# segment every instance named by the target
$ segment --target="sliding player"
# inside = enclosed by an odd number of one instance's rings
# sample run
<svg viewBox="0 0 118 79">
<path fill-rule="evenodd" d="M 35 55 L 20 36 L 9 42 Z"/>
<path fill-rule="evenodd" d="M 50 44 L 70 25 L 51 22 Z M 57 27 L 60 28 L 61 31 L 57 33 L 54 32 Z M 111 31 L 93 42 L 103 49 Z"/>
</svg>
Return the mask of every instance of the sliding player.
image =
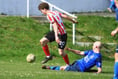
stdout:
<svg viewBox="0 0 118 79">
<path fill-rule="evenodd" d="M 74 62 L 70 65 L 66 66 L 42 66 L 42 69 L 59 70 L 71 71 L 84 72 L 91 70 L 90 69 L 96 65 L 96 66 L 98 70 L 96 73 L 101 73 L 102 69 L 102 57 L 100 53 L 101 46 L 101 42 L 97 41 L 93 44 L 93 50 L 89 50 L 85 51 L 76 50 L 68 48 L 65 49 L 69 51 L 70 51 L 78 55 L 84 55 L 85 57 L 81 59 L 79 59 Z"/>
</svg>

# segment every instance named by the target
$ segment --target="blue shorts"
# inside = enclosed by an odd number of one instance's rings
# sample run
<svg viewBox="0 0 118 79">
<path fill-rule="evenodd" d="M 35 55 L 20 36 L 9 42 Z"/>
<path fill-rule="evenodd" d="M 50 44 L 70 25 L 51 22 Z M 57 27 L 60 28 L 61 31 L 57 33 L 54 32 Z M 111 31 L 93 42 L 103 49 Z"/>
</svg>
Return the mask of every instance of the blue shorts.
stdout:
<svg viewBox="0 0 118 79">
<path fill-rule="evenodd" d="M 66 67 L 65 71 L 74 71 L 79 72 L 80 70 L 79 65 L 76 60 L 74 63 Z"/>
</svg>

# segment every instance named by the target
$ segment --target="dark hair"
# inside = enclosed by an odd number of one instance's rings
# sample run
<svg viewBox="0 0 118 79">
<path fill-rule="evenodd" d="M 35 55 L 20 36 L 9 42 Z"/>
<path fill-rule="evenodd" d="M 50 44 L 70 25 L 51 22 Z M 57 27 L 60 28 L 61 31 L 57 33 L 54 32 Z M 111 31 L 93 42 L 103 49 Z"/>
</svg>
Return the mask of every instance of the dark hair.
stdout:
<svg viewBox="0 0 118 79">
<path fill-rule="evenodd" d="M 49 10 L 49 7 L 48 3 L 43 2 L 39 4 L 38 9 L 40 10 L 41 9 L 45 9 Z"/>
</svg>

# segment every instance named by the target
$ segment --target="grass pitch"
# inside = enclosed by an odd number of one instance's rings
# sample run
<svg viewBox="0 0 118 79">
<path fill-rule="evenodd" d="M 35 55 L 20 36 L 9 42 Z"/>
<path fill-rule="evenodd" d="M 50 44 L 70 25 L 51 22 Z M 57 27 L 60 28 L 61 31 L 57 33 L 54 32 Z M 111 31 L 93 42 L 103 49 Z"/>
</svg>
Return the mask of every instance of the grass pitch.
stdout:
<svg viewBox="0 0 118 79">
<path fill-rule="evenodd" d="M 83 72 L 85 73 L 79 72 L 73 72 L 61 71 L 57 71 L 49 70 L 41 69 L 42 64 L 41 66 L 40 62 L 30 63 L 19 61 L 21 62 L 9 61 L 0 61 L 0 79 L 51 79 L 49 78 L 54 79 L 68 79 L 66 78 L 71 79 L 106 79 L 104 78 L 109 79 L 111 79 L 113 75 L 113 61 L 103 61 L 103 72 L 100 74 L 96 74 L 93 72 Z M 59 63 L 57 62 L 63 60 L 60 58 L 57 59 L 55 59 L 47 63 L 46 65 L 58 65 L 62 64 L 61 65 L 65 63 Z M 95 67 L 91 70 L 96 70 L 96 67 Z M 56 64 L 55 62 L 56 60 Z"/>
<path fill-rule="evenodd" d="M 39 41 L 43 36 L 45 33 L 49 31 L 49 23 L 40 23 L 31 18 L 27 19 L 26 17 L 13 17 L 7 16 L 9 17 L 0 17 L 0 79 L 106 79 L 111 79 L 113 75 L 113 71 L 114 59 L 113 55 L 114 55 L 116 45 L 111 45 L 113 46 L 106 45 L 103 49 L 102 47 L 103 63 L 103 72 L 100 74 L 96 74 L 93 72 L 87 72 L 83 73 L 79 72 L 73 72 L 59 71 L 45 70 L 41 69 L 42 64 L 41 63 L 44 57 L 44 54 L 41 47 L 39 43 Z M 110 34 L 113 29 L 115 29 L 118 24 L 116 21 L 115 23 L 115 18 L 110 17 L 92 16 L 81 16 L 79 15 L 77 20 L 79 21 L 79 24 L 76 25 L 76 35 L 90 36 L 99 36 L 103 37 L 100 41 L 105 44 L 106 43 L 110 42 L 115 43 L 117 43 L 117 34 L 115 37 L 111 37 Z M 54 60 L 48 62 L 46 65 L 53 65 L 55 66 L 60 65 L 65 65 L 65 64 L 61 56 L 59 56 L 57 48 L 57 44 L 55 42 L 51 44 L 47 44 L 49 45 L 50 52 L 55 56 Z M 91 46 L 87 47 L 86 46 L 82 47 L 77 45 L 73 45 L 72 42 L 72 27 L 70 22 L 66 22 L 66 20 L 64 24 L 65 24 L 68 35 L 68 39 L 67 46 L 68 47 L 75 49 L 83 50 L 87 50 L 92 48 Z M 33 63 L 27 63 L 26 60 L 26 56 L 30 53 L 32 53 L 36 55 L 36 61 Z M 80 58 L 83 56 L 78 56 L 70 52 L 65 51 L 67 52 L 71 63 L 75 60 Z M 94 42 L 87 38 L 83 40 L 77 40 L 76 38 L 76 41 L 85 41 Z M 93 70 L 96 70 L 96 67 L 94 67 Z"/>
</svg>

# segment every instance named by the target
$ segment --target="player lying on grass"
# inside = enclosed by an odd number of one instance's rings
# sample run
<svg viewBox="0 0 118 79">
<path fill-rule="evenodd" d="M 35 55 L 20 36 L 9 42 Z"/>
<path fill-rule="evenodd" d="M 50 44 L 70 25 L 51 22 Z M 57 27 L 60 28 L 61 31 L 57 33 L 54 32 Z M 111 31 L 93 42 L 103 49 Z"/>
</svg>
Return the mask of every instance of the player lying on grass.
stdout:
<svg viewBox="0 0 118 79">
<path fill-rule="evenodd" d="M 42 69 L 59 70 L 70 71 L 72 71 L 85 72 L 89 70 L 96 65 L 97 69 L 98 69 L 96 73 L 100 73 L 102 70 L 102 57 L 100 52 L 101 46 L 101 42 L 97 41 L 95 42 L 94 42 L 92 50 L 83 51 L 71 49 L 72 48 L 67 48 L 64 50 L 70 51 L 76 54 L 80 55 L 84 55 L 85 57 L 81 59 L 79 59 L 75 61 L 70 65 L 64 66 L 42 66 Z"/>
<path fill-rule="evenodd" d="M 116 51 L 114 55 L 115 59 L 114 70 L 114 75 L 113 79 L 118 79 L 118 45 L 117 43 L 116 50 Z M 111 32 L 111 35 L 114 36 L 118 33 L 118 26 L 116 29 Z"/>
</svg>

